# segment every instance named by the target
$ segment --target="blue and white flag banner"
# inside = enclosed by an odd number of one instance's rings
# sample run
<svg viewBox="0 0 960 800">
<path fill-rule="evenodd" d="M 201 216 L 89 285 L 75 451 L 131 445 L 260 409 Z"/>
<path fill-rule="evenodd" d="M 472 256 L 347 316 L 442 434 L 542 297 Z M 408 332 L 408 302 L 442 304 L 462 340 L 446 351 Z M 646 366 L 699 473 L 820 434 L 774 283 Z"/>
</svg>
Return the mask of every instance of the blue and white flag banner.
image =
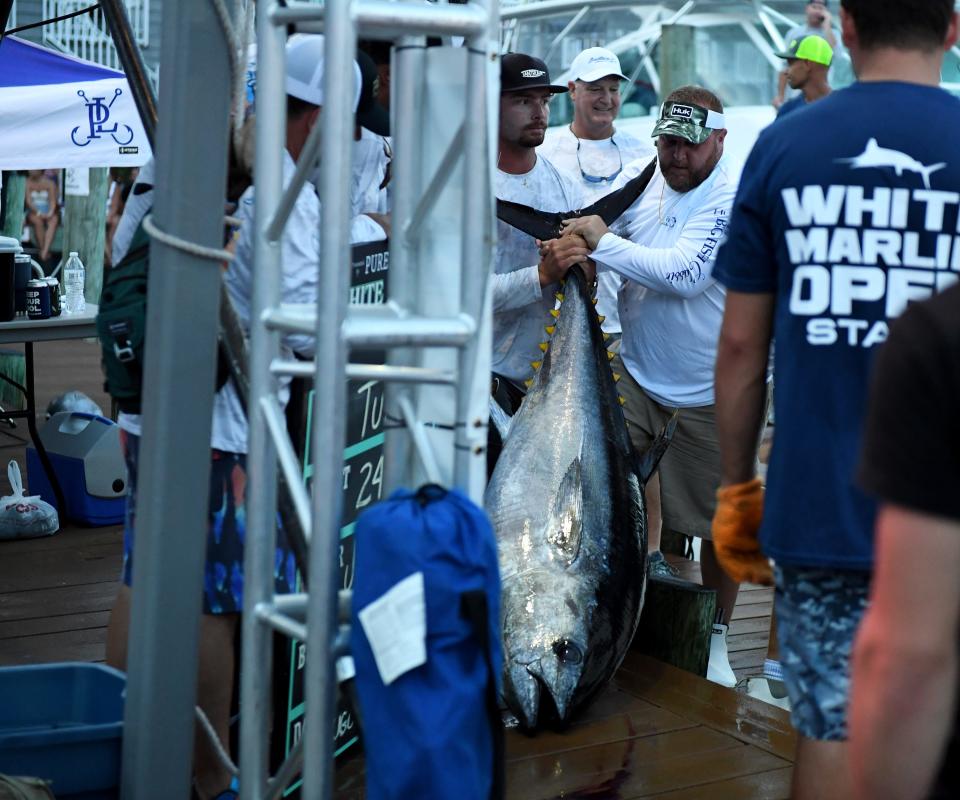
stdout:
<svg viewBox="0 0 960 800">
<path fill-rule="evenodd" d="M 152 155 L 131 91 L 123 73 L 44 48 L 9 35 L 0 45 L 0 170 L 82 167 L 142 166 Z"/>
</svg>

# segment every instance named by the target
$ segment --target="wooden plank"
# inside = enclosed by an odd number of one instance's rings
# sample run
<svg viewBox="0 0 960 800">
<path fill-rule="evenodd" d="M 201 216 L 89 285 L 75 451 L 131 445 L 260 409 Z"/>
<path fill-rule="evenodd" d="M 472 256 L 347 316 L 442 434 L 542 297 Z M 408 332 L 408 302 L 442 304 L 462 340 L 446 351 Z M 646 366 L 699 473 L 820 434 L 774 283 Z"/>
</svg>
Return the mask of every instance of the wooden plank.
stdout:
<svg viewBox="0 0 960 800">
<path fill-rule="evenodd" d="M 119 579 L 122 562 L 122 555 L 113 543 L 73 549 L 19 554 L 16 559 L 5 559 L 0 565 L 0 585 L 4 592 L 19 592 L 78 583 L 92 583 Z"/>
<path fill-rule="evenodd" d="M 67 550 L 79 547 L 92 547 L 98 545 L 110 545 L 122 550 L 122 526 L 110 526 L 91 528 L 68 524 L 62 526 L 60 531 L 54 535 L 32 539 L 8 540 L 0 543 L 0 552 L 5 560 L 16 554 Z M 2 465 L 2 451 L 0 451 L 0 465 Z"/>
<path fill-rule="evenodd" d="M 612 746 L 590 747 L 566 753 L 562 762 L 550 756 L 524 760 L 507 766 L 507 797 L 519 800 L 552 800 L 559 797 L 612 797 L 628 799 L 694 786 L 747 774 L 788 767 L 788 762 L 758 748 L 745 745 L 703 726 L 640 739 L 629 739 Z"/>
<path fill-rule="evenodd" d="M 728 756 L 737 750 L 746 749 L 739 741 L 703 726 L 641 738 L 630 738 L 611 744 L 581 748 L 563 753 L 562 761 L 554 753 L 507 763 L 507 797 L 528 800 L 559 797 L 588 790 L 611 782 L 621 791 L 620 796 L 627 796 L 625 782 L 644 783 L 646 775 L 656 766 L 668 762 L 687 761 L 699 760 L 709 753 L 719 751 Z"/>
<path fill-rule="evenodd" d="M 0 644 L 0 665 L 4 666 L 67 661 L 102 662 L 105 657 L 105 629 L 98 629 L 71 630 L 38 636 L 29 636 L 3 640 Z"/>
<path fill-rule="evenodd" d="M 764 663 L 766 655 L 766 645 L 762 646 L 764 647 L 751 650 L 745 650 L 730 654 L 729 660 L 732 667 L 736 673 L 749 673 L 751 675 L 758 675 L 762 673 Z M 738 674 L 737 678 L 744 677 Z"/>
<path fill-rule="evenodd" d="M 75 630 L 105 628 L 109 620 L 109 611 L 104 611 L 62 615 L 4 622 L 0 622 L 0 647 L 3 639 L 32 636 Z"/>
<path fill-rule="evenodd" d="M 0 622 L 96 611 L 110 611 L 120 582 L 115 580 L 84 584 L 64 586 L 41 590 L 35 590 L 0 594 Z"/>
<path fill-rule="evenodd" d="M 788 800 L 790 796 L 791 781 L 793 770 L 791 766 L 760 773 L 741 776 L 731 779 L 687 788 L 656 795 L 657 800 L 715 800 L 743 800 L 747 797 L 751 800 Z"/>
<path fill-rule="evenodd" d="M 732 635 L 737 635 L 761 633 L 765 635 L 769 632 L 770 622 L 770 617 L 759 617 L 745 618 L 732 620 L 729 625 L 728 638 Z"/>
<path fill-rule="evenodd" d="M 731 619 L 736 620 L 747 618 L 754 618 L 763 617 L 769 619 L 772 611 L 772 600 L 769 601 L 745 603 L 745 604 L 738 603 L 734 609 Z"/>
<path fill-rule="evenodd" d="M 640 738 L 695 727 L 693 723 L 669 711 L 625 694 L 629 699 L 629 706 L 622 709 L 621 713 L 596 721 L 574 725 L 562 732 L 542 731 L 532 736 L 513 730 L 507 731 L 507 762 L 550 754 L 554 755 L 586 747 L 610 744 L 630 738 Z"/>
<path fill-rule="evenodd" d="M 789 714 L 784 710 L 680 670 L 634 653 L 628 653 L 621 668 L 614 678 L 615 685 L 624 691 L 672 711 L 692 721 L 714 728 L 783 758 L 792 760 L 797 737 L 789 722 Z"/>
<path fill-rule="evenodd" d="M 766 649 L 768 642 L 768 632 L 765 630 L 760 632 L 748 634 L 732 634 L 728 632 L 727 639 L 728 652 L 731 653 L 747 650 L 756 649 Z"/>
</svg>

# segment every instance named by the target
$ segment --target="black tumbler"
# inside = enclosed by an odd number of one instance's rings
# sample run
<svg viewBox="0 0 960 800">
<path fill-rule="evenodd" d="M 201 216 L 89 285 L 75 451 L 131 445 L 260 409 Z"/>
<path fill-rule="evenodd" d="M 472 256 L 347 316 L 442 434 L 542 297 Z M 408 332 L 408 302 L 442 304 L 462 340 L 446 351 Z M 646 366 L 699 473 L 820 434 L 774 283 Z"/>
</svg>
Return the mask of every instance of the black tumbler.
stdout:
<svg viewBox="0 0 960 800">
<path fill-rule="evenodd" d="M 29 255 L 25 254 L 20 254 L 15 256 L 15 310 L 16 314 L 26 314 L 26 291 L 28 282 L 33 278 L 33 272 L 32 261 Z"/>
<path fill-rule="evenodd" d="M 13 320 L 15 313 L 15 255 L 21 251 L 19 243 L 12 237 L 0 237 L 0 322 Z"/>
</svg>

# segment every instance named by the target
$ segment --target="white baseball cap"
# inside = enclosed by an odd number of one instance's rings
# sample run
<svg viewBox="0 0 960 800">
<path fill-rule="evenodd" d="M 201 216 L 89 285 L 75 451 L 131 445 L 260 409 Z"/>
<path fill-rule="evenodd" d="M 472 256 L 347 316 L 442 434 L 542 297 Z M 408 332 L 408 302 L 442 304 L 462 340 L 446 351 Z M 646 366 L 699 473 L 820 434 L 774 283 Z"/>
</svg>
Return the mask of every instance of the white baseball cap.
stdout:
<svg viewBox="0 0 960 800">
<path fill-rule="evenodd" d="M 615 76 L 623 80 L 628 80 L 627 76 L 623 75 L 618 57 L 612 51 L 599 47 L 592 47 L 584 50 L 574 59 L 570 69 L 570 79 L 591 82 L 610 76 Z"/>
<path fill-rule="evenodd" d="M 288 39 L 286 47 L 286 94 L 321 107 L 324 103 L 323 88 L 324 64 L 324 36 L 319 34 L 296 34 Z M 360 99 L 361 87 L 361 71 L 355 60 L 353 64 L 354 82 L 353 108 L 355 112 Z"/>
</svg>

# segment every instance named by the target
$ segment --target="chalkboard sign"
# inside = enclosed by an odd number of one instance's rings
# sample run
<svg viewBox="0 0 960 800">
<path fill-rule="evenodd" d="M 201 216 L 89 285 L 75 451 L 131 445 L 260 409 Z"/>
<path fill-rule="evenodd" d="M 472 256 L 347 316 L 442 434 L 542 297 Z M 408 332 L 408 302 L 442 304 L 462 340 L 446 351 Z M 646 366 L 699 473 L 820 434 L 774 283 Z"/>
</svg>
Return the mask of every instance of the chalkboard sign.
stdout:
<svg viewBox="0 0 960 800">
<path fill-rule="evenodd" d="M 381 498 L 383 485 L 384 387 L 380 381 L 347 381 L 347 426 L 343 465 L 343 505 L 340 533 L 339 563 L 341 588 L 352 588 L 354 575 L 354 527 L 361 511 Z M 277 765 L 300 739 L 303 733 L 304 705 L 305 643 L 278 636 L 274 684 L 275 733 L 272 761 Z M 366 305 L 386 302 L 389 261 L 388 243 L 384 241 L 354 246 L 352 250 L 351 303 Z M 313 423 L 313 389 L 300 383 L 300 397 L 291 396 L 292 414 L 287 415 L 293 441 L 300 445 L 304 479 L 309 489 L 313 473 L 309 446 Z M 341 694 L 338 699 L 334 744 L 335 755 L 340 756 L 359 741 L 359 732 L 349 705 Z M 385 354 L 381 352 L 354 353 L 349 357 L 352 363 L 385 363 Z M 283 797 L 298 797 L 301 783 L 299 778 L 285 790 Z"/>
</svg>

